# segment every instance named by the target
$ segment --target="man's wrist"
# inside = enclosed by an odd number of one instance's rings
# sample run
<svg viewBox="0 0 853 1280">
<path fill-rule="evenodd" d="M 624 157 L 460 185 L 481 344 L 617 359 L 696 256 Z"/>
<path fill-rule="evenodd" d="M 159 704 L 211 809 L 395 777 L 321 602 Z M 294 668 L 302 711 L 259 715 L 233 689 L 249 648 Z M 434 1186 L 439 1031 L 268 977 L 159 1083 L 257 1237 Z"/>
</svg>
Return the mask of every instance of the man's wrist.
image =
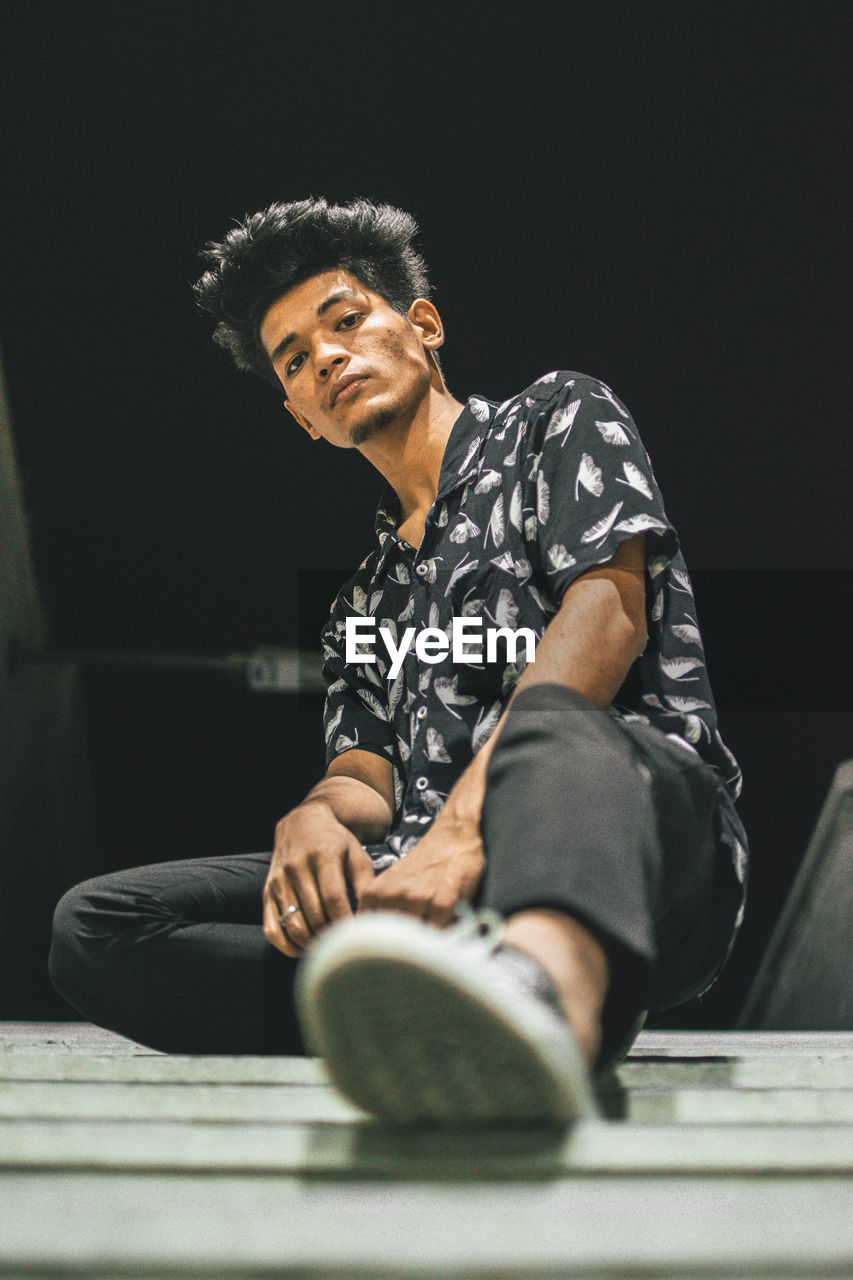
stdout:
<svg viewBox="0 0 853 1280">
<path fill-rule="evenodd" d="M 328 796 L 321 794 L 310 793 L 295 807 L 298 809 L 303 809 L 313 805 L 322 805 L 338 820 L 334 808 Z"/>
<path fill-rule="evenodd" d="M 324 806 L 332 820 L 353 835 L 362 843 L 374 843 L 383 840 L 387 834 L 389 823 L 387 804 L 378 791 L 366 781 L 343 774 L 336 774 L 322 779 L 303 800 L 298 808 L 313 806 L 317 804 Z"/>
<path fill-rule="evenodd" d="M 461 830 L 474 827 L 479 831 L 482 809 L 485 793 L 486 773 L 494 742 L 491 738 L 473 758 L 452 789 L 444 806 L 437 820 L 443 820 L 442 825 L 451 824 Z"/>
</svg>

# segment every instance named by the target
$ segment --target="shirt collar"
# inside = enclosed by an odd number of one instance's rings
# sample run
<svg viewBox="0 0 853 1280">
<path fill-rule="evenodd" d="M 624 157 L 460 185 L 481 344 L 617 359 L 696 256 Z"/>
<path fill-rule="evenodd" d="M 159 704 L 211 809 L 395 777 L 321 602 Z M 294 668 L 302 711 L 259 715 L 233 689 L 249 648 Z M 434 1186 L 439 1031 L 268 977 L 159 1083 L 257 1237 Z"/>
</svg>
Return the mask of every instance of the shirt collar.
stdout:
<svg viewBox="0 0 853 1280">
<path fill-rule="evenodd" d="M 477 474 L 484 443 L 499 406 L 479 396 L 471 396 L 454 423 L 446 444 L 439 476 L 436 500 L 443 498 Z M 399 502 L 392 486 L 386 485 L 381 494 L 375 518 L 375 530 L 384 558 L 392 546 L 400 541 L 396 532 L 399 519 Z"/>
</svg>

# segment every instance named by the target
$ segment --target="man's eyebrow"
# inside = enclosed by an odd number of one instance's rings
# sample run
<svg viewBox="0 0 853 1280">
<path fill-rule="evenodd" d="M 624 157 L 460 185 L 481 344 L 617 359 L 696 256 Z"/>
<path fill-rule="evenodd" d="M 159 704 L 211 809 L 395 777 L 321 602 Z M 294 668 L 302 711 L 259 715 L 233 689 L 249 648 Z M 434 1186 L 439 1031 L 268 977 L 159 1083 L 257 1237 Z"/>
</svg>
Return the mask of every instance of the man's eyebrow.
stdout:
<svg viewBox="0 0 853 1280">
<path fill-rule="evenodd" d="M 348 286 L 335 291 L 322 301 L 317 310 L 317 317 L 321 317 L 334 305 L 340 301 L 359 296 L 356 290 Z M 270 354 L 270 363 L 275 364 L 289 346 L 295 341 L 298 335 L 292 331 L 280 341 Z"/>
</svg>

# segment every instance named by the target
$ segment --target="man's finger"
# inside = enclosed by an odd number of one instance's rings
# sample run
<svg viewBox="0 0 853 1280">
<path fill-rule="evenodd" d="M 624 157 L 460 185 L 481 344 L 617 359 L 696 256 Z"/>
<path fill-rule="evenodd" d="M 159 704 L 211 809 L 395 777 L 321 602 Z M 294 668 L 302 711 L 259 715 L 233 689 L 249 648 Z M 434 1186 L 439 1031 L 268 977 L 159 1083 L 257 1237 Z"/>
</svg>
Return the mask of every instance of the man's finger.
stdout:
<svg viewBox="0 0 853 1280">
<path fill-rule="evenodd" d="M 349 898 L 347 881 L 341 861 L 322 862 L 317 869 L 317 884 L 326 918 L 330 922 L 343 919 L 353 914 Z"/>
<path fill-rule="evenodd" d="M 264 897 L 263 916 L 264 935 L 269 942 L 284 954 L 295 959 L 301 957 L 302 949 L 296 946 L 283 930 L 280 921 L 281 910 L 271 893 L 267 892 Z"/>
<path fill-rule="evenodd" d="M 355 894 L 356 900 L 360 904 L 365 893 L 369 893 L 374 885 L 376 878 L 372 860 L 362 847 L 354 841 L 347 849 L 346 860 L 347 879 Z"/>
<path fill-rule="evenodd" d="M 366 892 L 360 903 L 360 909 L 366 911 L 386 911 L 397 912 L 427 921 L 430 917 L 431 905 L 420 890 L 412 886 L 397 886 L 390 892 L 381 885 L 382 877 L 378 877 L 376 886 Z"/>
<path fill-rule="evenodd" d="M 298 869 L 291 864 L 285 868 L 286 895 L 289 901 L 299 907 L 299 911 L 288 918 L 287 930 L 293 941 L 304 946 L 308 941 L 328 923 L 314 874 L 310 867 L 302 867 Z"/>
<path fill-rule="evenodd" d="M 299 908 L 300 904 L 298 895 L 288 884 L 282 867 L 273 863 L 264 888 L 264 934 L 276 946 L 286 954 L 300 954 L 308 938 L 307 932 L 305 938 L 297 936 L 298 931 L 285 931 L 281 923 L 282 914 L 292 905 Z"/>
</svg>

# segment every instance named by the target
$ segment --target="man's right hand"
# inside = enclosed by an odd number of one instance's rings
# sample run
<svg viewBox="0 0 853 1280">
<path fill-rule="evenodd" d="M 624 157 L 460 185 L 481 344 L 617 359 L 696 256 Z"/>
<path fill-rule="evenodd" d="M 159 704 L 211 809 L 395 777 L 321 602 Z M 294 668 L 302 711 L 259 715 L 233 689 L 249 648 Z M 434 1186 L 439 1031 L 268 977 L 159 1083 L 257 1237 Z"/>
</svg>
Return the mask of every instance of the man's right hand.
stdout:
<svg viewBox="0 0 853 1280">
<path fill-rule="evenodd" d="M 286 955 L 298 959 L 312 939 L 328 924 L 353 914 L 348 891 L 351 886 L 357 900 L 374 879 L 373 863 L 355 835 L 340 823 L 329 804 L 319 798 L 307 800 L 285 815 L 276 826 L 274 851 L 263 895 L 263 925 L 266 939 Z M 284 929 L 279 917 L 291 907 L 299 908 L 287 914 Z"/>
</svg>

